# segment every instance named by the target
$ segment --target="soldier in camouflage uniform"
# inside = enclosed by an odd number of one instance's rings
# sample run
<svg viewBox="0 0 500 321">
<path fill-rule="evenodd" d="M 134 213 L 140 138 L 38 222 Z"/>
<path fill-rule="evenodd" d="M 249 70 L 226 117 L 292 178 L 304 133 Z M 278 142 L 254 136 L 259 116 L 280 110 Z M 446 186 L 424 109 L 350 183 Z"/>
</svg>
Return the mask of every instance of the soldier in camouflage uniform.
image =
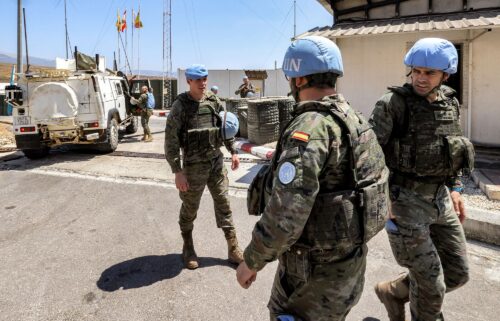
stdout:
<svg viewBox="0 0 500 321">
<path fill-rule="evenodd" d="M 302 320 L 307 321 L 344 320 L 352 307 L 357 303 L 363 290 L 367 250 L 366 241 L 370 236 L 361 224 L 359 197 L 356 186 L 381 181 L 378 197 L 386 205 L 375 209 L 378 215 L 378 223 L 383 227 L 388 201 L 388 170 L 385 165 L 383 152 L 367 121 L 350 107 L 346 100 L 335 91 L 336 79 L 344 74 L 339 48 L 327 38 L 313 36 L 297 40 L 289 48 L 284 59 L 283 70 L 290 82 L 290 86 L 295 99 L 298 103 L 294 108 L 294 117 L 283 132 L 272 161 L 272 189 L 261 218 L 255 226 L 250 243 L 244 251 L 244 260 L 237 269 L 237 279 L 242 287 L 248 288 L 256 278 L 257 273 L 268 263 L 278 259 L 279 263 L 268 306 L 272 320 Z M 355 152 L 351 146 L 349 134 L 359 135 Z M 258 184 L 254 181 L 249 189 Z M 385 182 L 382 178 L 385 172 Z"/>
<path fill-rule="evenodd" d="M 243 82 L 235 92 L 235 94 L 239 94 L 241 98 L 248 98 L 251 97 L 247 95 L 250 94 L 248 93 L 255 94 L 255 90 L 252 84 L 249 80 L 248 76 L 244 76 L 243 78 Z"/>
<path fill-rule="evenodd" d="M 179 95 L 173 104 L 166 123 L 165 136 L 165 156 L 175 176 L 175 181 L 182 203 L 179 218 L 179 224 L 184 242 L 182 255 L 185 267 L 189 269 L 197 269 L 198 261 L 194 248 L 192 236 L 193 225 L 205 186 L 207 186 L 213 198 L 217 226 L 223 229 L 227 241 L 229 262 L 238 264 L 243 260 L 241 248 L 239 248 L 228 197 L 228 184 L 227 171 L 223 162 L 223 155 L 219 148 L 223 145 L 232 153 L 232 169 L 236 170 L 239 166 L 239 158 L 233 144 L 235 138 L 223 139 L 220 128 L 222 120 L 219 114 L 222 107 L 220 102 L 214 94 L 206 90 L 208 73 L 205 67 L 201 65 L 194 65 L 186 70 L 186 78 L 189 85 L 189 91 Z M 180 151 L 182 149 L 182 166 Z"/>
<path fill-rule="evenodd" d="M 465 208 L 460 194 L 464 188 L 458 176 L 465 169 L 472 170 L 474 155 L 472 144 L 462 135 L 459 118 L 459 104 L 452 89 L 442 83 L 457 70 L 458 57 L 455 47 L 447 40 L 435 38 L 424 38 L 415 43 L 406 56 L 404 62 L 411 70 L 411 83 L 400 87 L 394 87 L 377 102 L 370 120 L 380 143 L 384 149 L 386 160 L 391 172 L 392 219 L 388 221 L 386 227 L 393 253 L 399 265 L 409 268 L 409 272 L 390 282 L 382 282 L 376 285 L 375 292 L 387 310 L 391 321 L 405 321 L 404 304 L 409 301 L 413 321 L 430 321 L 443 320 L 441 309 L 445 293 L 464 285 L 468 280 L 468 267 L 464 233 L 461 223 L 465 218 Z"/>
<path fill-rule="evenodd" d="M 149 120 L 153 113 L 153 109 L 148 107 L 148 93 L 149 91 L 147 86 L 141 86 L 141 96 L 137 99 L 132 98 L 132 101 L 141 108 L 141 124 L 143 128 L 144 134 L 141 140 L 145 142 L 151 142 L 153 139 L 149 125 Z"/>
</svg>

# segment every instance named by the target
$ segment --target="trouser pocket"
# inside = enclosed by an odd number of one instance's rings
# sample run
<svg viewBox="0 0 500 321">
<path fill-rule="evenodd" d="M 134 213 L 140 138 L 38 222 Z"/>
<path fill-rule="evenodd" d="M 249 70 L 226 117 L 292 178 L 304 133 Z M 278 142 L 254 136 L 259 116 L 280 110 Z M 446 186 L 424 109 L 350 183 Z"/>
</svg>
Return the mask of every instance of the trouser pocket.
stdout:
<svg viewBox="0 0 500 321">
<path fill-rule="evenodd" d="M 392 229 L 388 229 L 386 224 L 386 229 L 393 254 L 398 264 L 404 267 L 409 268 L 409 253 L 405 241 L 405 236 L 401 233 L 399 229 L 396 230 Z"/>
</svg>

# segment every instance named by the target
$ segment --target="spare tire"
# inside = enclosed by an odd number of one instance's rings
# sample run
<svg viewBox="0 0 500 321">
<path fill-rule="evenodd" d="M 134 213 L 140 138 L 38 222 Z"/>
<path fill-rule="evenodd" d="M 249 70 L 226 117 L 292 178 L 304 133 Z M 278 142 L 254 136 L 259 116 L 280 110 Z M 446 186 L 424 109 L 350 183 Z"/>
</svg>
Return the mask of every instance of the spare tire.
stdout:
<svg viewBox="0 0 500 321">
<path fill-rule="evenodd" d="M 64 83 L 48 82 L 36 87 L 35 89 L 29 98 L 29 104 L 31 108 L 31 116 L 37 121 L 46 121 L 55 120 L 63 118 L 72 118 L 76 117 L 78 109 L 78 101 L 77 96 L 73 89 L 68 85 Z"/>
</svg>

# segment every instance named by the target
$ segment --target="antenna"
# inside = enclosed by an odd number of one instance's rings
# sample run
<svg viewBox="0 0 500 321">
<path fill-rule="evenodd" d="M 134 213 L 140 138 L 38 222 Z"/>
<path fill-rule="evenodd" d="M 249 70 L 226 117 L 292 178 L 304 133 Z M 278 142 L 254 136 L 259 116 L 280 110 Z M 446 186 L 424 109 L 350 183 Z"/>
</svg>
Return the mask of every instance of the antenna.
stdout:
<svg viewBox="0 0 500 321">
<path fill-rule="evenodd" d="M 162 108 L 164 108 L 171 105 L 174 96 L 172 92 L 172 42 L 171 21 L 172 9 L 171 4 L 171 0 L 164 0 L 163 27 L 163 77 L 162 75 L 163 83 L 163 101 Z"/>
<path fill-rule="evenodd" d="M 23 65 L 22 56 L 22 1 L 18 0 L 18 7 L 17 28 L 17 63 L 16 70 L 19 74 L 23 72 L 22 63 Z"/>
<path fill-rule="evenodd" d="M 296 0 L 294 0 L 294 34 L 293 39 L 297 38 L 296 37 Z"/>
<path fill-rule="evenodd" d="M 26 73 L 26 75 L 29 71 L 30 66 L 29 61 L 28 47 L 27 38 L 26 21 L 25 8 L 23 8 L 23 12 L 24 26 L 25 39 L 26 59 L 27 66 Z"/>
<path fill-rule="evenodd" d="M 64 0 L 64 5 L 65 23 L 65 29 L 66 47 L 66 60 L 68 60 L 69 42 L 68 30 L 67 23 L 67 2 L 68 1 Z"/>
</svg>

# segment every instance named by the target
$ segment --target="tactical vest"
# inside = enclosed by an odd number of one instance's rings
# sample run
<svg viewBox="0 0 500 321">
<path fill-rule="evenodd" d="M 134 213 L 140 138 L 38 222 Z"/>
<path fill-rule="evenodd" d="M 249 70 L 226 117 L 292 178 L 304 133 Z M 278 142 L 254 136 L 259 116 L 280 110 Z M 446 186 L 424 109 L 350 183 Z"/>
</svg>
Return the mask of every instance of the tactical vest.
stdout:
<svg viewBox="0 0 500 321">
<path fill-rule="evenodd" d="M 442 177 L 444 181 L 447 177 L 455 176 L 465 169 L 472 170 L 474 165 L 474 149 L 470 141 L 462 135 L 459 120 L 459 103 L 453 96 L 454 92 L 450 87 L 441 86 L 445 98 L 440 104 L 436 103 L 430 104 L 425 98 L 414 94 L 411 85 L 406 84 L 402 87 L 394 87 L 388 88 L 394 93 L 403 97 L 405 101 L 403 128 L 396 127 L 385 149 L 386 160 L 389 168 L 403 174 L 422 177 Z"/>
<path fill-rule="evenodd" d="M 188 161 L 198 156 L 203 157 L 210 152 L 219 149 L 223 144 L 220 128 L 222 121 L 216 111 L 217 105 L 217 98 L 213 95 L 209 95 L 201 102 L 196 102 L 189 98 L 185 92 L 178 97 L 183 103 L 183 117 L 184 123 L 181 132 L 181 146 L 183 149 L 184 161 Z"/>
<path fill-rule="evenodd" d="M 298 246 L 314 251 L 329 252 L 336 256 L 341 257 L 350 252 L 357 246 L 366 242 L 379 232 L 383 228 L 388 211 L 389 195 L 388 185 L 389 171 L 385 164 L 383 152 L 370 125 L 360 113 L 356 112 L 343 100 L 331 100 L 327 102 L 315 102 L 298 112 L 294 118 L 304 112 L 313 111 L 329 113 L 342 128 L 342 132 L 349 144 L 349 155 L 351 182 L 350 186 L 342 186 L 342 190 L 334 191 L 319 191 L 308 220 L 301 236 L 294 246 Z M 269 183 L 276 168 L 279 155 L 278 149 L 273 158 L 271 166 L 267 170 L 263 169 L 256 177 L 249 188 L 249 198 L 255 198 L 255 189 L 260 189 L 262 194 L 259 200 L 248 200 L 249 212 L 255 214 L 261 214 L 270 195 Z M 281 137 L 277 147 L 281 146 Z"/>
</svg>

